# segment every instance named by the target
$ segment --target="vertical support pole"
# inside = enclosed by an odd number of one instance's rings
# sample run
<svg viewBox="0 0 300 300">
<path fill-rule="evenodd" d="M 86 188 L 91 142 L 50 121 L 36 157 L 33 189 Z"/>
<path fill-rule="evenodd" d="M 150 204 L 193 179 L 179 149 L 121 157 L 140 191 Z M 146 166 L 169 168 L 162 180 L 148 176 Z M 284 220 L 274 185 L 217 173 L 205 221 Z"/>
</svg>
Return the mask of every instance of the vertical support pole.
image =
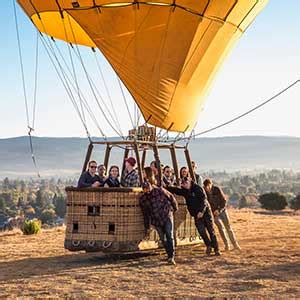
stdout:
<svg viewBox="0 0 300 300">
<path fill-rule="evenodd" d="M 191 160 L 188 148 L 186 147 L 184 151 L 188 167 L 190 175 L 193 181 L 196 182 L 195 174 L 193 169 L 192 166 Z"/>
<path fill-rule="evenodd" d="M 125 161 L 128 157 L 130 149 L 127 147 L 126 148 L 124 152 L 123 162 L 122 166 L 122 170 L 121 174 L 123 175 L 125 170 Z"/>
<path fill-rule="evenodd" d="M 141 166 L 143 170 L 145 166 L 145 164 L 147 151 L 145 147 L 143 150 L 142 158 L 141 162 Z"/>
<path fill-rule="evenodd" d="M 134 149 L 136 157 L 137 165 L 138 165 L 138 169 L 140 184 L 144 183 L 143 182 L 143 178 L 142 169 L 141 162 L 139 154 L 139 148 L 137 142 L 135 142 L 134 145 Z"/>
<path fill-rule="evenodd" d="M 108 143 L 106 147 L 105 155 L 104 160 L 104 165 L 107 171 L 108 166 L 109 158 L 110 157 L 111 145 Z"/>
<path fill-rule="evenodd" d="M 180 178 L 178 164 L 176 154 L 176 149 L 174 144 L 172 144 L 170 149 L 172 161 L 174 171 L 176 179 L 177 186 L 178 185 L 180 185 Z"/>
<path fill-rule="evenodd" d="M 151 147 L 153 147 L 154 157 L 157 165 L 158 173 L 158 183 L 157 181 L 158 186 L 161 186 L 162 184 L 162 173 L 160 160 L 159 155 L 158 148 L 156 144 L 155 144 Z"/>
<path fill-rule="evenodd" d="M 93 144 L 91 141 L 90 144 L 89 144 L 85 159 L 84 164 L 82 169 L 82 173 L 86 171 L 87 169 L 88 163 L 89 163 L 93 148 Z"/>
</svg>

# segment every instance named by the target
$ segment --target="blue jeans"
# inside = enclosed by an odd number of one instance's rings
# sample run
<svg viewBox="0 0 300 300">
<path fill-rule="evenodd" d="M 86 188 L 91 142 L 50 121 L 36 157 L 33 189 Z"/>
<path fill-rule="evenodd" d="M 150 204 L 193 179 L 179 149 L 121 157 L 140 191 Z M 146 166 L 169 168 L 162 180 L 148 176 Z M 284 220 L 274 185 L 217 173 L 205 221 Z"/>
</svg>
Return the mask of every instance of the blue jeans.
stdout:
<svg viewBox="0 0 300 300">
<path fill-rule="evenodd" d="M 173 216 L 172 216 L 168 218 L 163 226 L 155 226 L 156 229 L 159 235 L 160 239 L 163 244 L 168 256 L 168 258 L 174 258 L 175 254 L 174 232 L 173 220 Z"/>
</svg>

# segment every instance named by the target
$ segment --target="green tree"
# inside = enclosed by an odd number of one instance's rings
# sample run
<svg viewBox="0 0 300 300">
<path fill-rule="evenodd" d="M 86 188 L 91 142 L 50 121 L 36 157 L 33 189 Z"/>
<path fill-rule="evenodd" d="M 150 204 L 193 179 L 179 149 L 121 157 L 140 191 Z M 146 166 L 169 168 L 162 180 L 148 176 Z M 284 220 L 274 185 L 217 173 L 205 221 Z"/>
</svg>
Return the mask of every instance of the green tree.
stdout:
<svg viewBox="0 0 300 300">
<path fill-rule="evenodd" d="M 61 195 L 55 195 L 53 201 L 54 206 L 55 204 L 55 211 L 58 216 L 62 218 L 64 218 L 66 213 L 66 200 L 64 196 L 60 194 Z"/>
<path fill-rule="evenodd" d="M 276 192 L 274 193 L 269 193 L 261 195 L 258 200 L 261 204 L 261 207 L 268 210 L 283 210 L 288 204 L 286 199 L 285 196 L 282 195 Z"/>
<path fill-rule="evenodd" d="M 43 208 L 45 207 L 47 203 L 44 193 L 45 192 L 40 189 L 36 192 L 35 206 L 38 208 Z"/>
<path fill-rule="evenodd" d="M 0 198 L 0 212 L 4 213 L 6 209 L 6 204 L 4 199 L 2 198 Z"/>
<path fill-rule="evenodd" d="M 9 189 L 10 187 L 10 182 L 8 178 L 6 177 L 3 181 L 3 186 L 2 184 L 3 188 L 4 189 Z"/>
<path fill-rule="evenodd" d="M 40 220 L 41 220 L 43 224 L 53 224 L 54 220 L 55 222 L 56 215 L 54 210 L 52 209 L 47 209 L 43 210 L 40 216 Z"/>
<path fill-rule="evenodd" d="M 296 210 L 300 210 L 300 194 L 292 200 L 290 202 L 290 208 Z"/>
</svg>

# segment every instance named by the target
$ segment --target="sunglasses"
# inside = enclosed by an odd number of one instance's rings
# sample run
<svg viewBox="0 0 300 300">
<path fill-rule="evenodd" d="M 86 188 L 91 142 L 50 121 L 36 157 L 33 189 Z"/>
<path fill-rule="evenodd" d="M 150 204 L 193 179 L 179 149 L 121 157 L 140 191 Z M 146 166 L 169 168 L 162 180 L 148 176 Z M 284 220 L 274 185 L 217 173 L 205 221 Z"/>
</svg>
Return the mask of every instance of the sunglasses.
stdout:
<svg viewBox="0 0 300 300">
<path fill-rule="evenodd" d="M 96 166 L 90 166 L 90 168 L 95 169 L 98 167 Z"/>
</svg>

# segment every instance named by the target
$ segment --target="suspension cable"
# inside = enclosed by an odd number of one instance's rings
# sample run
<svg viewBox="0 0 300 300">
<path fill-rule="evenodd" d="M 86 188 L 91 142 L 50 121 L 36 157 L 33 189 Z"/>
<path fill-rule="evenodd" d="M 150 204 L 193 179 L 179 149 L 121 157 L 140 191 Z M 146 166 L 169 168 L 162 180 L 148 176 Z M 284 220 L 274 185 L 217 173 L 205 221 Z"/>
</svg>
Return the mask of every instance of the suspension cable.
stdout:
<svg viewBox="0 0 300 300">
<path fill-rule="evenodd" d="M 116 75 L 117 80 L 121 91 L 122 98 L 126 107 L 126 109 L 128 113 L 130 119 L 131 125 L 132 123 L 132 128 L 136 127 L 135 126 L 129 107 L 124 91 L 122 85 L 121 80 L 116 72 L 116 71 L 111 64 L 110 64 L 114 70 Z M 101 21 L 99 17 L 99 10 L 97 13 L 98 24 L 99 28 L 103 28 Z M 126 54 L 128 45 L 125 50 L 124 53 L 121 64 L 122 66 L 124 58 Z M 149 11 L 147 14 L 148 15 Z M 131 44 L 131 41 L 130 42 Z"/>
<path fill-rule="evenodd" d="M 35 71 L 34 88 L 34 100 L 32 116 L 32 127 L 34 130 L 35 126 L 36 106 L 37 100 L 37 96 L 38 78 L 38 72 L 39 54 L 39 32 L 37 29 L 36 34 L 37 32 L 36 39 L 36 52 L 35 67 Z"/>
<path fill-rule="evenodd" d="M 81 63 L 83 69 L 85 74 L 91 90 L 95 99 L 97 99 L 97 96 L 93 87 L 91 83 L 90 76 L 89 78 L 88 73 L 82 58 L 79 48 L 77 44 L 75 44 L 76 49 Z M 101 112 L 102 110 L 103 115 L 107 122 L 116 134 L 120 137 L 124 139 L 122 132 L 118 132 L 107 117 L 105 113 L 101 107 L 100 106 Z M 70 15 L 67 15 L 69 23 L 75 42 L 76 42 L 76 39 L 71 22 L 69 16 Z"/>
<path fill-rule="evenodd" d="M 74 80 L 80 105 L 82 113 L 82 116 L 85 123 L 87 123 L 86 120 L 84 111 L 82 101 L 81 94 L 79 88 L 79 86 L 76 73 L 74 64 L 71 50 L 70 49 L 71 45 L 68 43 L 67 42 L 67 46 L 70 60 L 73 73 L 73 76 L 72 76 Z M 64 30 L 65 38 L 68 42 L 67 30 L 66 29 L 65 23 L 63 18 L 61 18 L 63 24 Z"/>
<path fill-rule="evenodd" d="M 95 60 L 96 61 L 96 65 L 98 69 L 102 80 L 104 85 L 107 96 L 110 102 L 111 107 L 116 121 L 116 123 L 120 131 L 121 132 L 122 132 L 120 124 L 115 109 L 110 92 L 106 83 L 105 77 L 104 77 L 102 69 L 98 58 L 96 54 L 96 51 L 93 51 Z"/>
<path fill-rule="evenodd" d="M 95 100 L 101 112 L 105 119 L 108 124 L 119 137 L 123 138 L 123 134 L 121 130 L 120 128 L 119 130 L 117 123 L 104 100 L 92 79 L 87 71 L 86 67 L 85 66 L 78 46 L 76 45 L 75 44 L 76 49 L 77 50 L 73 49 L 75 54 L 76 54 L 78 59 L 80 62 L 83 69 L 90 88 L 94 97 Z M 100 99 L 104 107 L 107 111 L 112 121 L 110 121 L 105 112 L 101 106 L 99 102 L 99 99 Z M 117 128 L 116 130 L 115 126 L 111 123 L 114 122 Z M 97 95 L 97 93 L 99 97 L 98 99 Z"/>
<path fill-rule="evenodd" d="M 47 43 L 46 38 L 45 40 L 44 35 L 41 34 L 41 40 L 47 53 L 49 58 L 53 65 L 57 74 L 65 89 L 68 95 L 70 100 L 74 107 L 82 123 L 83 127 L 84 127 L 88 138 L 90 139 L 90 134 L 87 127 L 86 123 L 84 121 L 74 97 L 73 93 L 68 83 L 68 78 L 64 71 L 62 66 L 60 63 L 54 50 L 51 46 L 51 42 Z M 58 66 L 55 65 L 54 59 L 56 60 Z M 54 58 L 55 59 L 52 58 L 51 54 L 51 52 Z"/>
<path fill-rule="evenodd" d="M 27 97 L 25 75 L 23 61 L 21 45 L 20 38 L 18 21 L 16 7 L 15 1 L 13 0 L 12 0 L 13 4 L 14 12 L 15 24 L 17 39 L 18 46 L 18 50 L 20 65 L 22 81 L 23 90 L 23 94 L 25 103 L 26 113 L 27 125 L 29 129 L 30 127 L 30 122 L 28 105 L 28 101 Z"/>
<path fill-rule="evenodd" d="M 86 124 L 80 112 L 77 104 L 71 89 L 66 78 L 67 76 L 64 71 L 62 66 L 53 48 L 51 43 L 45 26 L 42 19 L 40 19 L 43 29 L 46 34 L 47 40 L 45 39 L 43 34 L 40 34 L 41 40 L 48 55 L 55 69 L 57 74 L 63 85 L 68 94 L 69 98 L 73 105 L 85 129 L 88 139 L 91 140 L 90 134 Z M 53 56 L 56 61 L 59 68 L 61 72 L 61 75 L 53 59 L 52 58 L 50 52 Z M 48 50 L 47 48 L 48 45 Z"/>
<path fill-rule="evenodd" d="M 33 128 L 30 124 L 29 110 L 26 87 L 25 78 L 25 74 L 24 69 L 22 52 L 21 45 L 19 30 L 18 19 L 17 14 L 16 5 L 14 0 L 11 1 L 13 1 L 13 5 L 15 24 L 17 38 L 18 48 L 19 57 L 21 73 L 23 89 L 23 92 L 25 104 L 26 115 L 28 131 L 29 142 L 32 161 L 37 173 L 37 176 L 40 177 L 40 174 L 37 163 L 35 158 L 33 145 L 32 136 L 31 134 L 34 129 Z M 35 79 L 35 91 L 34 102 L 33 119 L 33 123 L 34 125 L 35 115 L 34 117 L 35 112 L 36 94 L 36 86 L 37 82 Z M 36 62 L 38 62 L 38 58 L 36 58 Z M 36 51 L 36 57 L 37 55 L 38 51 L 37 53 Z M 36 66 L 36 71 L 37 69 L 37 64 Z"/>
<path fill-rule="evenodd" d="M 281 90 L 270 98 L 264 101 L 258 105 L 247 111 L 225 122 L 211 128 L 203 131 L 196 134 L 192 135 L 192 138 L 194 138 L 216 130 L 220 128 L 224 127 L 238 120 L 255 111 L 274 100 L 278 99 L 281 95 L 285 93 L 290 89 L 297 85 L 299 82 L 300 84 L 300 79 L 298 79 L 283 89 Z M 185 137 L 185 138 L 178 139 L 177 141 L 189 139 L 190 138 Z"/>
<path fill-rule="evenodd" d="M 69 84 L 75 89 L 74 86 L 64 70 L 64 69 L 57 56 L 54 49 L 51 44 L 50 39 L 42 19 L 40 19 L 43 29 L 46 34 L 47 39 L 46 40 L 42 34 L 40 34 L 41 40 L 47 53 L 49 58 L 53 65 L 57 74 L 63 85 L 68 95 L 70 100 L 74 107 L 85 129 L 88 138 L 91 142 L 91 137 L 89 132 L 87 126 L 82 117 L 75 99 Z M 95 117 L 86 100 L 84 104 L 96 126 L 99 130 L 103 138 L 106 140 L 107 138 L 105 134 L 101 128 Z M 56 64 L 51 56 L 51 52 L 58 66 L 57 68 Z M 68 67 L 68 69 L 72 78 L 72 73 Z M 51 37 L 55 46 L 55 40 Z M 66 65 L 68 66 L 65 60 L 63 60 Z M 59 52 L 62 57 L 61 53 Z"/>
<path fill-rule="evenodd" d="M 123 89 L 121 81 L 118 75 L 116 73 L 117 80 L 121 91 L 122 97 L 126 107 L 131 123 L 133 128 L 134 128 L 134 122 L 132 118 L 132 116 L 130 112 L 128 103 Z"/>
<path fill-rule="evenodd" d="M 105 140 L 106 138 L 106 136 L 100 126 L 93 112 L 88 103 L 88 102 L 79 88 L 79 92 L 81 96 L 81 98 L 86 109 L 95 125 L 99 130 L 100 134 L 102 135 Z M 69 67 L 65 59 L 56 43 L 54 39 L 53 39 L 55 47 L 56 51 L 57 49 L 58 54 L 62 60 L 62 61 L 66 67 L 67 70 L 74 82 L 74 78 L 72 72 Z M 74 90 L 75 88 L 70 78 L 65 74 L 68 81 L 73 88 Z M 65 72 L 64 70 L 63 72 Z"/>
</svg>

